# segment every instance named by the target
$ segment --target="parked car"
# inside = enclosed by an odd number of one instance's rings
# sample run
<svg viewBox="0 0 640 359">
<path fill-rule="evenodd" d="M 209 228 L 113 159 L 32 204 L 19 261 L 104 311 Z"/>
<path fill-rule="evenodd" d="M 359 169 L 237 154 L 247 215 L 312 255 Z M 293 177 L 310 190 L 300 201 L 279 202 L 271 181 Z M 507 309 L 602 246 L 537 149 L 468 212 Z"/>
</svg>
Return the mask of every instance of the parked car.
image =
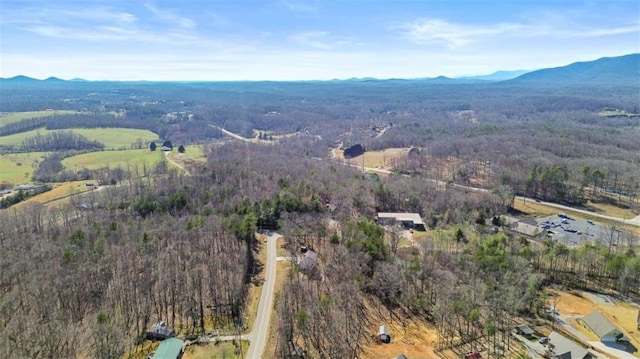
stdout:
<svg viewBox="0 0 640 359">
<path fill-rule="evenodd" d="M 538 341 L 540 344 L 544 344 L 543 345 L 548 343 L 548 338 L 546 337 L 540 337 Z"/>
</svg>

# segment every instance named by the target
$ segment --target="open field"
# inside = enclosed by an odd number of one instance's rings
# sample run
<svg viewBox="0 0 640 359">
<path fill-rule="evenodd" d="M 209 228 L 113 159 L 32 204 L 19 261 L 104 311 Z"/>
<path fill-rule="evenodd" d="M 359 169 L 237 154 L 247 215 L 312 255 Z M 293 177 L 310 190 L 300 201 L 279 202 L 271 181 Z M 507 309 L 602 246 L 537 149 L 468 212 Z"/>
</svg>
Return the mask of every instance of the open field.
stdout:
<svg viewBox="0 0 640 359">
<path fill-rule="evenodd" d="M 200 145 L 185 145 L 185 153 L 177 153 L 177 147 L 174 148 L 174 151 L 170 152 L 168 156 L 177 161 L 187 161 L 206 162 L 206 157 L 204 156 Z"/>
<path fill-rule="evenodd" d="M 630 117 L 639 116 L 639 114 L 635 113 L 630 113 L 626 111 L 619 109 L 607 109 L 600 111 L 598 114 L 601 116 L 605 117 L 626 116 Z"/>
<path fill-rule="evenodd" d="M 390 170 L 392 169 L 394 161 L 407 155 L 410 149 L 408 148 L 389 148 L 384 150 L 372 151 L 366 151 L 363 155 L 348 159 L 344 159 L 343 151 L 337 150 L 335 151 L 338 159 L 349 163 L 355 165 L 374 168 L 378 168 Z"/>
<path fill-rule="evenodd" d="M 6 154 L 0 154 L 0 182 L 7 182 L 13 185 L 29 182 L 37 165 L 47 154 L 46 152 L 32 152 L 28 153 Z"/>
<path fill-rule="evenodd" d="M 147 149 L 136 149 L 134 150 L 108 151 L 93 152 L 70 157 L 63 160 L 62 162 L 65 168 L 72 170 L 79 170 L 85 168 L 92 170 L 107 167 L 112 168 L 121 167 L 126 169 L 128 165 L 132 170 L 136 167 L 142 169 L 144 165 L 150 170 L 159 162 L 163 160 L 163 156 L 162 151 L 150 151 Z"/>
<path fill-rule="evenodd" d="M 426 325 L 423 321 L 414 321 L 410 319 L 400 321 L 398 315 L 393 315 L 385 309 L 378 309 L 368 308 L 370 321 L 367 335 L 370 339 L 363 346 L 362 358 L 369 358 L 373 359 L 382 358 L 394 358 L 401 354 L 405 354 L 408 358 L 415 359 L 439 358 L 434 352 L 437 342 L 437 334 L 436 329 Z M 380 343 L 377 337 L 378 329 L 380 325 L 386 325 L 391 338 L 391 343 L 387 344 Z"/>
<path fill-rule="evenodd" d="M 158 135 L 148 130 L 121 128 L 101 128 L 83 129 L 55 130 L 49 130 L 42 128 L 34 130 L 6 136 L 0 137 L 0 144 L 17 146 L 21 145 L 24 139 L 28 137 L 32 137 L 38 134 L 44 135 L 50 132 L 61 131 L 69 131 L 84 136 L 90 140 L 94 140 L 104 144 L 106 149 L 116 149 L 131 148 L 137 139 L 141 139 L 145 149 L 150 141 L 158 140 Z"/>
<path fill-rule="evenodd" d="M 65 110 L 46 110 L 42 111 L 15 112 L 4 113 L 0 114 L 0 127 L 11 123 L 18 122 L 25 119 L 54 116 L 57 115 L 61 115 L 76 114 L 80 113 L 79 111 Z"/>
<path fill-rule="evenodd" d="M 17 204 L 13 207 L 19 208 L 30 203 L 41 203 L 45 204 L 60 200 L 59 205 L 69 203 L 71 194 L 77 194 L 89 192 L 93 190 L 93 187 L 86 186 L 87 181 L 74 181 L 54 185 L 54 189 L 35 196 Z"/>
<path fill-rule="evenodd" d="M 248 341 L 240 341 L 238 346 L 231 342 L 222 342 L 188 346 L 185 350 L 185 352 L 182 358 L 185 359 L 222 359 L 245 358 L 249 345 Z"/>
<path fill-rule="evenodd" d="M 640 214 L 640 211 L 625 208 L 621 208 L 610 204 L 602 203 L 595 203 L 588 200 L 587 206 L 588 210 L 601 214 L 617 217 L 624 218 L 632 218 Z"/>
</svg>

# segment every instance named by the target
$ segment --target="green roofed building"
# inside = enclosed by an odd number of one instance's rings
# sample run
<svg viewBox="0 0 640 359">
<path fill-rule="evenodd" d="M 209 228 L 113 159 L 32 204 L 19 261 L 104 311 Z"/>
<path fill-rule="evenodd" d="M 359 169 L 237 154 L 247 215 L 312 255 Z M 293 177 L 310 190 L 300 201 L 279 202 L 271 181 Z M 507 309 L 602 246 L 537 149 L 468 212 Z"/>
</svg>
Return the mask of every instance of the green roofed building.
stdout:
<svg viewBox="0 0 640 359">
<path fill-rule="evenodd" d="M 181 359 L 183 352 L 183 340 L 175 338 L 169 338 L 161 342 L 152 359 Z"/>
</svg>

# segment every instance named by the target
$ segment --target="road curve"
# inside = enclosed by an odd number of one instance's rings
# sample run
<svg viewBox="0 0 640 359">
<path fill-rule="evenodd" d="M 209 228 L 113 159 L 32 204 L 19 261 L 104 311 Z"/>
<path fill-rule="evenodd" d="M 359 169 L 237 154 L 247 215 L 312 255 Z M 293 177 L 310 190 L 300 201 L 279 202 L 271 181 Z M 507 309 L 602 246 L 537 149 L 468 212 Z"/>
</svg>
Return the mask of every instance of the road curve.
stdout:
<svg viewBox="0 0 640 359">
<path fill-rule="evenodd" d="M 247 336 L 251 342 L 247 354 L 247 359 L 259 359 L 264 351 L 273 307 L 277 258 L 276 247 L 277 239 L 281 236 L 276 233 L 268 237 L 267 242 L 267 254 L 265 274 L 265 280 L 263 284 L 261 295 L 256 318 L 253 324 L 252 332 Z"/>
</svg>

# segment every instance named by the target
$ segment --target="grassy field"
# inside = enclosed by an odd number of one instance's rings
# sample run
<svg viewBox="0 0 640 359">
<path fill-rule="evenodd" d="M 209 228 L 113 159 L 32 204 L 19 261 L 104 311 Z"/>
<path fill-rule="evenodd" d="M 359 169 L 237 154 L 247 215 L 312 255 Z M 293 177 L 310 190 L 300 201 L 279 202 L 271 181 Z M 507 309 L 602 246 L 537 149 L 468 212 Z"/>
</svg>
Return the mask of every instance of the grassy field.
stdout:
<svg viewBox="0 0 640 359">
<path fill-rule="evenodd" d="M 92 170 L 107 167 L 111 168 L 120 167 L 126 168 L 128 166 L 132 169 L 137 166 L 141 169 L 145 164 L 148 169 L 152 169 L 158 162 L 162 161 L 163 157 L 162 151 L 150 151 L 147 149 L 137 149 L 133 150 L 109 151 L 104 151 L 88 153 L 75 156 L 64 159 L 62 163 L 67 169 L 74 170 L 85 168 Z"/>
<path fill-rule="evenodd" d="M 72 132 L 86 137 L 90 140 L 94 140 L 104 144 L 106 149 L 118 149 L 131 148 L 133 143 L 138 139 L 142 139 L 145 148 L 149 142 L 154 140 L 158 140 L 158 135 L 148 130 L 120 128 L 95 128 L 93 129 L 71 129 Z M 70 131 L 68 130 L 47 130 L 43 128 L 7 136 L 0 137 L 0 144 L 5 145 L 12 145 L 16 146 L 21 145 L 23 140 L 28 137 L 32 137 L 38 134 L 44 135 L 50 132 L 59 131 Z"/>
<path fill-rule="evenodd" d="M 606 109 L 608 110 L 603 110 L 598 113 L 599 115 L 604 117 L 617 116 L 638 116 L 638 114 L 634 113 L 630 113 L 626 111 L 618 109 Z"/>
<path fill-rule="evenodd" d="M 226 342 L 212 343 L 204 345 L 192 345 L 187 347 L 182 358 L 185 359 L 222 359 L 245 358 L 249 345 L 248 341 L 240 341 L 241 354 L 232 342 Z"/>
<path fill-rule="evenodd" d="M 54 116 L 55 115 L 59 115 L 76 114 L 80 113 L 79 111 L 65 110 L 47 110 L 43 111 L 39 111 L 17 112 L 12 112 L 4 113 L 0 114 L 0 127 L 11 123 L 18 122 L 25 119 Z"/>
<path fill-rule="evenodd" d="M 28 199 L 15 205 L 16 209 L 31 203 L 54 204 L 57 206 L 69 203 L 71 195 L 89 192 L 93 190 L 93 187 L 86 186 L 86 181 L 73 181 L 54 185 L 54 188 L 50 191 L 45 192 Z"/>
<path fill-rule="evenodd" d="M 193 161 L 202 163 L 206 162 L 206 157 L 204 157 L 202 150 L 199 145 L 185 145 L 185 153 L 178 153 L 177 148 L 178 147 L 174 147 L 174 151 L 173 151 L 168 154 L 168 158 L 172 159 L 178 162 L 186 162 Z"/>
<path fill-rule="evenodd" d="M 32 152 L 28 153 L 8 154 L 0 154 L 0 182 L 7 182 L 13 185 L 30 182 L 32 176 L 38 162 L 39 162 L 48 154 L 45 152 Z"/>
<path fill-rule="evenodd" d="M 350 159 L 344 160 L 347 162 L 356 165 L 374 168 L 378 168 L 390 170 L 392 169 L 394 161 L 406 156 L 410 149 L 408 148 L 388 148 L 388 149 L 376 151 L 366 151 L 363 155 Z M 338 150 L 336 152 L 339 159 L 344 159 L 343 152 Z"/>
</svg>

